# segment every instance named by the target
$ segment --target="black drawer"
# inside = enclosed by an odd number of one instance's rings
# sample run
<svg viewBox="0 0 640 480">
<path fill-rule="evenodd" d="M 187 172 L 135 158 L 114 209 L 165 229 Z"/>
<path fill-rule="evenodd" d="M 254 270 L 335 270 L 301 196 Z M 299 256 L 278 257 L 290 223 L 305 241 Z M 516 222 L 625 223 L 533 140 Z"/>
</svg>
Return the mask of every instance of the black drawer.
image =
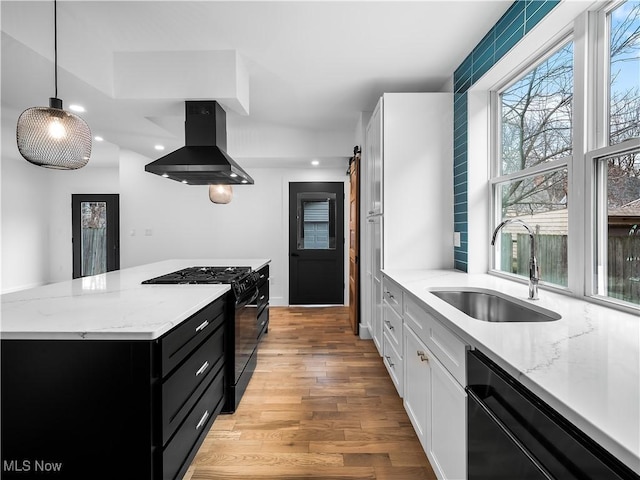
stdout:
<svg viewBox="0 0 640 480">
<path fill-rule="evenodd" d="M 224 323 L 225 315 L 225 296 L 208 305 L 165 335 L 160 341 L 161 348 L 162 370 L 161 375 L 164 377 L 192 352 L 196 348 L 198 344 L 205 340 L 211 333 Z"/>
<path fill-rule="evenodd" d="M 266 332 L 268 328 L 269 318 L 269 309 L 265 307 L 258 316 L 257 322 L 258 324 L 258 339 L 260 339 Z"/>
<path fill-rule="evenodd" d="M 221 370 L 215 377 L 198 401 L 165 449 L 162 456 L 162 479 L 167 480 L 173 480 L 178 476 L 184 474 L 215 418 L 220 412 L 224 403 L 224 370 Z"/>
<path fill-rule="evenodd" d="M 269 270 L 267 266 L 259 270 L 260 278 L 258 284 L 258 298 L 256 302 L 258 311 L 258 315 L 269 303 Z"/>
<path fill-rule="evenodd" d="M 224 363 L 224 328 L 220 327 L 176 370 L 162 383 L 162 444 L 165 444 L 189 412 L 211 380 L 221 368 Z"/>
</svg>

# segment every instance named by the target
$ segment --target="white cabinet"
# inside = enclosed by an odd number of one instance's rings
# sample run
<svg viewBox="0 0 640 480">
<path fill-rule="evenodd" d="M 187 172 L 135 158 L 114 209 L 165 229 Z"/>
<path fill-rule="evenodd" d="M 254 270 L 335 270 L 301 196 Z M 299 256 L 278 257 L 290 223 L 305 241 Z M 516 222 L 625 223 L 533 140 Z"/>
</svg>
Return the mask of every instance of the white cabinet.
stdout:
<svg viewBox="0 0 640 480">
<path fill-rule="evenodd" d="M 413 331 L 409 327 L 403 332 L 404 350 L 406 352 L 405 365 L 405 376 L 408 381 L 405 386 L 403 400 L 405 408 L 423 448 L 427 451 L 428 447 L 427 439 L 428 417 L 429 406 L 431 387 L 431 370 L 426 353 L 427 349 Z"/>
<path fill-rule="evenodd" d="M 421 308 L 413 298 L 406 294 L 403 299 L 405 316 L 405 322 L 403 332 L 405 377 L 404 382 L 404 406 L 436 475 L 440 479 L 458 480 L 466 478 L 467 443 L 466 438 L 467 397 L 464 387 L 464 375 L 461 384 L 445 366 L 443 360 L 451 365 L 464 365 L 466 345 L 436 319 Z M 448 347 L 442 351 L 437 348 L 430 349 L 428 345 L 439 345 L 435 341 L 423 342 L 424 332 L 438 332 L 438 336 Z M 420 333 L 414 332 L 417 324 Z M 407 320 L 408 311 L 411 319 Z"/>
<path fill-rule="evenodd" d="M 381 99 L 378 103 L 367 126 L 365 142 L 365 157 L 367 187 L 364 191 L 366 192 L 366 216 L 382 214 L 383 174 L 383 103 Z"/>
<path fill-rule="evenodd" d="M 370 308 L 368 323 L 369 329 L 375 345 L 382 356 L 383 349 L 383 340 L 382 336 L 383 328 L 382 285 L 381 256 L 382 216 L 373 216 L 367 220 L 366 229 L 367 234 L 371 248 L 369 252 L 368 265 L 369 265 L 367 279 L 369 280 L 368 284 L 362 288 L 369 288 Z"/>
<path fill-rule="evenodd" d="M 430 438 L 428 440 L 428 449 L 427 454 L 437 476 L 442 479 L 466 479 L 466 461 L 467 457 L 466 440 L 466 393 L 463 389 L 436 358 L 430 361 L 431 372 L 430 376 L 431 382 Z"/>
<path fill-rule="evenodd" d="M 383 322 L 383 332 L 384 340 L 382 354 L 384 358 L 384 362 L 400 397 L 402 397 L 404 388 L 403 343 L 403 321 L 402 317 L 403 303 L 403 293 L 399 286 L 383 275 L 382 298 L 383 314 L 382 318 Z"/>
<path fill-rule="evenodd" d="M 452 145 L 453 139 L 452 118 L 453 98 L 451 93 L 385 93 L 382 98 L 382 152 L 382 198 L 384 218 L 383 245 L 383 268 L 405 269 L 428 268 L 453 268 L 453 160 Z"/>
<path fill-rule="evenodd" d="M 383 350 L 382 329 L 377 327 L 381 321 L 380 268 L 451 268 L 453 264 L 453 144 L 452 119 L 453 98 L 451 93 L 385 93 L 380 99 L 367 126 L 362 161 L 362 230 L 366 232 L 361 251 L 363 282 L 361 287 L 364 318 L 362 322 L 369 327 L 369 331 L 381 355 Z"/>
</svg>

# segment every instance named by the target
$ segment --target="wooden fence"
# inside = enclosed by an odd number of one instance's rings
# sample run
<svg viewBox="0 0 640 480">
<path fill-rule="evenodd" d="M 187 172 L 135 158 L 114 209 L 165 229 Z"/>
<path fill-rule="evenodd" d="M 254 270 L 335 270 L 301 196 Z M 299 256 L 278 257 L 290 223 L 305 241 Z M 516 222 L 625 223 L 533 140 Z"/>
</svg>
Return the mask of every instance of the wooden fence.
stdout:
<svg viewBox="0 0 640 480">
<path fill-rule="evenodd" d="M 94 275 L 106 272 L 106 228 L 82 228 L 82 276 Z"/>
<path fill-rule="evenodd" d="M 608 238 L 608 296 L 640 305 L 640 236 L 634 236 L 612 236 Z M 542 281 L 558 285 L 567 286 L 568 273 L 567 268 L 567 235 L 542 235 L 538 234 L 536 238 L 537 244 L 536 252 Z M 528 234 L 518 234 L 515 241 L 510 233 L 503 233 L 501 241 L 501 271 L 507 271 L 528 277 L 529 271 L 530 245 L 530 238 Z"/>
</svg>

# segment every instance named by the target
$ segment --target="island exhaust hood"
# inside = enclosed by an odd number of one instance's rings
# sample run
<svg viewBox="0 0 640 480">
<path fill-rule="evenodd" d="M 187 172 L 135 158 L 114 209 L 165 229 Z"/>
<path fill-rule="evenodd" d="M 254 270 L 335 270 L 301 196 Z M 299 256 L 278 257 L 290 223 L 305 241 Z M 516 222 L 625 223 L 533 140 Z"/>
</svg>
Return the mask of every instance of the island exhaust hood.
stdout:
<svg viewBox="0 0 640 480">
<path fill-rule="evenodd" d="M 193 185 L 202 185 L 213 184 L 218 185 L 253 184 L 254 180 L 226 153 L 226 111 L 215 101 L 185 101 L 186 116 L 185 123 L 185 146 L 174 151 L 145 166 L 145 171 L 159 175 L 174 180 Z"/>
</svg>

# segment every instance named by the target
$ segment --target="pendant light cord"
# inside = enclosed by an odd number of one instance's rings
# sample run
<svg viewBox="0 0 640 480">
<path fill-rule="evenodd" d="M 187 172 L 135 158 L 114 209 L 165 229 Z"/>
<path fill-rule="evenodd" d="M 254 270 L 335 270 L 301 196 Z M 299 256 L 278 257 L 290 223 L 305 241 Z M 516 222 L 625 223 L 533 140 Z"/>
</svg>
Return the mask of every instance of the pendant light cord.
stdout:
<svg viewBox="0 0 640 480">
<path fill-rule="evenodd" d="M 57 0 L 54 0 L 54 72 L 55 94 L 55 98 L 58 98 L 58 77 L 57 54 Z"/>
</svg>

